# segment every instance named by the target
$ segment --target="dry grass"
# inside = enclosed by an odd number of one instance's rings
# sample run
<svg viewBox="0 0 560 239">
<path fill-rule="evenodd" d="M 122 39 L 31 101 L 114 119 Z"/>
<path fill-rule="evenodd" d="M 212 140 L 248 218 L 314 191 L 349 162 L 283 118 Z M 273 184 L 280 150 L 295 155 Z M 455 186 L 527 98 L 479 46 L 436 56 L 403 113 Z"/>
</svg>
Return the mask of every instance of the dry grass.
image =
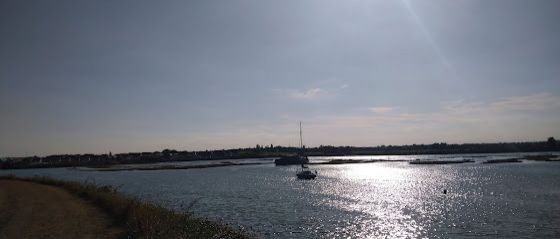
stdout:
<svg viewBox="0 0 560 239">
<path fill-rule="evenodd" d="M 124 228 L 126 232 L 124 237 L 129 238 L 254 238 L 251 236 L 227 226 L 207 220 L 198 218 L 186 213 L 176 213 L 160 206 L 149 203 L 143 202 L 137 199 L 131 198 L 118 193 L 116 188 L 109 186 L 104 186 L 100 187 L 92 183 L 88 183 L 68 182 L 44 177 L 20 178 L 9 176 L 0 178 L 29 181 L 42 184 L 51 185 L 63 188 L 74 194 L 91 202 L 113 216 L 115 223 Z"/>
</svg>

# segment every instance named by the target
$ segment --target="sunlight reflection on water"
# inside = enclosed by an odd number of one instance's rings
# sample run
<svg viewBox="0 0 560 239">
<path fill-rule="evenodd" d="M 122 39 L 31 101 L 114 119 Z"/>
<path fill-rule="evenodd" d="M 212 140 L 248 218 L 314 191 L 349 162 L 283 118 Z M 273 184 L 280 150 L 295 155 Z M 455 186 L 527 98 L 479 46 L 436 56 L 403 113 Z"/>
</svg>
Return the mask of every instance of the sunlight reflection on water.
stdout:
<svg viewBox="0 0 560 239">
<path fill-rule="evenodd" d="M 329 188 L 330 193 L 334 193 L 346 199 L 340 200 L 332 201 L 332 206 L 344 211 L 352 211 L 361 214 L 358 219 L 350 223 L 349 227 L 352 235 L 365 238 L 370 237 L 379 237 L 383 235 L 390 235 L 397 238 L 417 237 L 423 229 L 422 225 L 417 222 L 411 215 L 411 210 L 409 206 L 411 197 L 414 192 L 411 188 L 410 178 L 410 174 L 407 170 L 397 167 L 388 167 L 383 164 L 356 164 L 352 165 L 345 165 L 332 173 L 340 175 L 327 175 L 344 179 L 343 183 L 338 184 L 334 192 Z M 337 231 L 331 235 L 337 237 L 346 234 L 346 231 Z"/>
</svg>

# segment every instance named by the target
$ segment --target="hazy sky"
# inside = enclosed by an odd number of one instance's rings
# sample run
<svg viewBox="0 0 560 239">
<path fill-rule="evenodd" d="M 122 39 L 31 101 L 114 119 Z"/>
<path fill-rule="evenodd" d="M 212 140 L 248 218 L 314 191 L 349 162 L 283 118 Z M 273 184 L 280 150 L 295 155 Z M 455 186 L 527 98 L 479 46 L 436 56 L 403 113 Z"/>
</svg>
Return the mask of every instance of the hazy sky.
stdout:
<svg viewBox="0 0 560 239">
<path fill-rule="evenodd" d="M 560 0 L 529 0 L 353 1 L 298 0 L 290 1 L 78 1 L 1 0 L 0 5 L 0 156 L 41 155 L 56 153 L 94 153 L 162 150 L 168 148 L 187 150 L 251 147 L 257 144 L 298 145 L 298 121 L 304 123 L 304 143 L 309 146 L 328 145 L 372 146 L 376 145 L 445 142 L 449 143 L 546 140 L 549 136 L 560 136 Z"/>
</svg>

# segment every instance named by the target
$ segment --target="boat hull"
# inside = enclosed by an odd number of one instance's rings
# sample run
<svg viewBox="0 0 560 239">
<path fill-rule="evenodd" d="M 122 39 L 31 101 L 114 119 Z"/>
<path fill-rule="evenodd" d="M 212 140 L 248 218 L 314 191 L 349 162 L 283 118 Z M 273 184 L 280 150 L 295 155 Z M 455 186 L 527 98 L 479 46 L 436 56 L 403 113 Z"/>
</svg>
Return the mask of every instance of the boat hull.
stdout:
<svg viewBox="0 0 560 239">
<path fill-rule="evenodd" d="M 275 160 L 275 165 L 279 166 L 286 165 L 298 165 L 310 163 L 307 157 L 298 156 L 294 156 L 292 157 L 283 157 Z"/>
</svg>

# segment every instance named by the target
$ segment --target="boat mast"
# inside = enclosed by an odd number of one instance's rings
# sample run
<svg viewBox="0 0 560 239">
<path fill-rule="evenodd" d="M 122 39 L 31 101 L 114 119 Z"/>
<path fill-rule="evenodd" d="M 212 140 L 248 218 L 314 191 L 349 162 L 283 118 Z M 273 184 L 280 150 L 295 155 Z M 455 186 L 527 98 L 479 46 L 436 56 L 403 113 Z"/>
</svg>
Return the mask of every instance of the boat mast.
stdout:
<svg viewBox="0 0 560 239">
<path fill-rule="evenodd" d="M 300 120 L 300 147 L 303 152 L 302 134 L 302 123 Z"/>
</svg>

